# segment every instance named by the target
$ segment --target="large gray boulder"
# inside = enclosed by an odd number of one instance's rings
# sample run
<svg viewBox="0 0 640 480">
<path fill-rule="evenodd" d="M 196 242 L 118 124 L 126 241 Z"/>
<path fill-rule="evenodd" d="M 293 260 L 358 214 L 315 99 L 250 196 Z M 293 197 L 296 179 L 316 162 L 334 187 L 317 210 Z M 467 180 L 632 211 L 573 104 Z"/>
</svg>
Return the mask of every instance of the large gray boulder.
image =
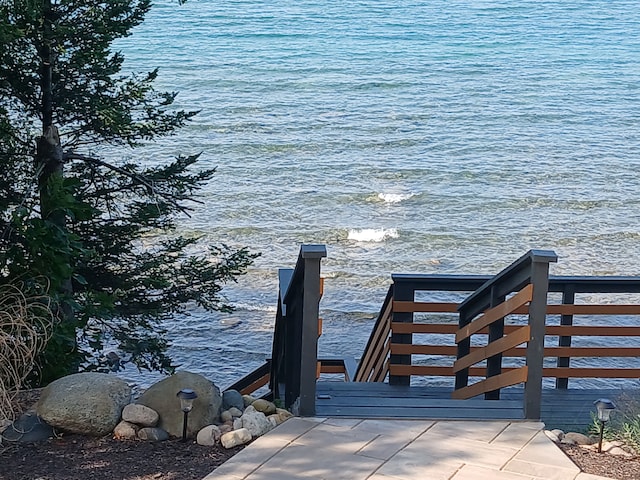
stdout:
<svg viewBox="0 0 640 480">
<path fill-rule="evenodd" d="M 180 407 L 180 401 L 176 394 L 183 389 L 193 389 L 198 396 L 193 403 L 193 409 L 188 413 L 187 436 L 193 436 L 205 426 L 213 424 L 218 420 L 222 399 L 219 388 L 209 380 L 198 374 L 182 371 L 168 377 L 155 384 L 145 391 L 136 403 L 150 407 L 158 413 L 160 418 L 157 426 L 166 431 L 172 436 L 177 437 L 182 436 L 183 420 L 183 413 Z"/>
<path fill-rule="evenodd" d="M 51 426 L 68 432 L 89 435 L 101 436 L 111 433 L 120 420 L 122 409 L 131 401 L 131 390 L 125 381 L 112 375 L 101 373 L 79 373 L 60 378 L 44 388 L 36 407 L 37 414 Z"/>
</svg>

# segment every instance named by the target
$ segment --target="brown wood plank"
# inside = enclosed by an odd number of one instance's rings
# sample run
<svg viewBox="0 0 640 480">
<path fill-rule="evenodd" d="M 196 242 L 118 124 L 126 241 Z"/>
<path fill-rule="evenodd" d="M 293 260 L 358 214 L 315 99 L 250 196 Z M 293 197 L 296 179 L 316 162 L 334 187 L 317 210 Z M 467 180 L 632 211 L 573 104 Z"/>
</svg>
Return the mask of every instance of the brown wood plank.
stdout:
<svg viewBox="0 0 640 480">
<path fill-rule="evenodd" d="M 418 333 L 443 334 L 455 334 L 459 328 L 457 323 L 444 323 L 440 324 L 424 323 L 415 323 L 393 322 L 391 324 L 391 330 L 395 333 L 403 334 Z"/>
<path fill-rule="evenodd" d="M 529 325 L 524 325 L 514 332 L 490 343 L 487 346 L 481 347 L 454 362 L 453 371 L 456 372 L 460 371 L 484 360 L 529 341 L 531 336 Z"/>
<path fill-rule="evenodd" d="M 570 315 L 640 315 L 640 304 L 552 304 L 547 306 L 547 314 Z"/>
<path fill-rule="evenodd" d="M 402 354 L 406 355 L 411 354 L 433 355 L 454 356 L 457 354 L 457 347 L 454 345 L 425 345 L 403 344 L 398 344 L 392 343 L 390 346 L 390 350 L 392 354 Z"/>
<path fill-rule="evenodd" d="M 547 377 L 566 378 L 634 378 L 632 379 L 640 378 L 640 369 L 636 368 L 581 368 L 559 367 L 550 367 L 546 368 L 543 368 L 543 376 Z"/>
<path fill-rule="evenodd" d="M 386 377 L 389 372 L 389 365 L 390 365 L 388 357 L 388 353 L 387 351 L 387 356 L 382 367 L 375 372 L 374 373 L 375 375 L 371 378 L 375 382 L 384 382 L 384 381 Z M 388 349 L 388 345 L 387 343 L 387 347 Z"/>
<path fill-rule="evenodd" d="M 320 373 L 331 374 L 346 374 L 346 372 L 344 366 L 332 365 L 322 365 L 321 363 L 320 372 Z"/>
<path fill-rule="evenodd" d="M 434 366 L 412 365 L 389 365 L 389 373 L 392 375 L 397 375 L 430 376 L 451 376 L 455 375 L 452 366 Z M 469 372 L 470 376 L 486 376 L 486 368 L 480 367 L 470 367 Z M 507 371 L 512 370 L 512 368 L 504 368 L 503 371 Z"/>
<path fill-rule="evenodd" d="M 640 336 L 640 327 L 636 326 L 574 326 L 546 326 L 546 335 L 559 336 L 629 336 L 633 337 Z"/>
<path fill-rule="evenodd" d="M 500 374 L 486 379 L 460 389 L 454 391 L 452 394 L 452 399 L 467 399 L 488 392 L 509 386 L 515 385 L 526 381 L 528 374 L 528 366 L 524 366 L 519 368 L 509 371 Z"/>
<path fill-rule="evenodd" d="M 393 301 L 393 311 L 400 313 L 457 313 L 458 303 L 426 302 L 396 301 Z"/>
<path fill-rule="evenodd" d="M 563 326 L 557 325 L 546 325 L 546 336 L 640 336 L 640 326 L 589 326 L 567 325 Z M 458 325 L 453 323 L 432 324 L 424 323 L 408 323 L 392 322 L 391 327 L 394 333 L 455 334 L 458 329 Z M 505 325 L 505 333 L 508 334 L 520 327 L 519 325 Z M 474 333 L 479 334 L 487 334 L 488 330 L 484 328 Z"/>
<path fill-rule="evenodd" d="M 456 334 L 456 342 L 459 342 L 469 337 L 473 334 L 488 326 L 497 320 L 511 314 L 516 309 L 524 305 L 532 300 L 533 290 L 533 285 L 529 284 L 509 299 L 497 306 L 487 310 L 479 317 L 466 326 L 459 330 Z"/>
<path fill-rule="evenodd" d="M 579 357 L 583 358 L 592 357 L 640 357 L 640 348 L 628 347 L 545 347 L 544 352 L 544 356 L 549 358 L 558 357 Z M 391 354 L 456 356 L 458 348 L 454 345 L 429 345 L 395 344 L 391 343 Z M 526 356 L 526 348 L 510 348 L 503 353 L 503 357 L 522 357 Z M 471 353 L 485 347 L 480 347 L 472 346 Z"/>
<path fill-rule="evenodd" d="M 370 379 L 371 375 L 375 372 L 376 368 L 380 368 L 380 355 L 382 355 L 389 338 L 391 328 L 391 324 L 390 320 L 392 311 L 390 302 L 377 325 L 373 334 L 375 339 L 374 348 L 363 353 L 366 353 L 361 360 L 356 375 L 355 381 L 366 381 Z"/>
<path fill-rule="evenodd" d="M 270 374 L 267 373 L 246 387 L 240 390 L 241 395 L 249 395 L 251 394 L 263 386 L 269 383 L 270 378 Z"/>
<path fill-rule="evenodd" d="M 546 347 L 544 350 L 545 357 L 595 357 L 640 357 L 640 348 L 626 347 Z M 523 352 L 520 356 L 524 356 Z"/>
</svg>

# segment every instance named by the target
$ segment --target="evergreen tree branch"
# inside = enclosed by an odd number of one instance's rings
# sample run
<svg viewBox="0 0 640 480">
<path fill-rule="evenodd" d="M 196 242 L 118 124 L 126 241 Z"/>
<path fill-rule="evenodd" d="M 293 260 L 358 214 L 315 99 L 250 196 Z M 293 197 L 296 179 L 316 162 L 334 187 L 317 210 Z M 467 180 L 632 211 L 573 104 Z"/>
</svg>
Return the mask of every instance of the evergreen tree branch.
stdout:
<svg viewBox="0 0 640 480">
<path fill-rule="evenodd" d="M 153 183 L 143 176 L 137 173 L 129 171 L 117 166 L 93 157 L 70 152 L 65 152 L 64 157 L 65 160 L 77 160 L 101 166 L 125 176 L 133 180 L 135 184 L 143 186 L 146 190 L 147 194 L 157 196 L 162 198 L 174 207 L 189 217 L 192 216 L 188 213 L 192 209 L 177 202 L 173 196 L 159 190 Z M 194 199 L 190 199 L 195 202 L 201 203 Z"/>
</svg>

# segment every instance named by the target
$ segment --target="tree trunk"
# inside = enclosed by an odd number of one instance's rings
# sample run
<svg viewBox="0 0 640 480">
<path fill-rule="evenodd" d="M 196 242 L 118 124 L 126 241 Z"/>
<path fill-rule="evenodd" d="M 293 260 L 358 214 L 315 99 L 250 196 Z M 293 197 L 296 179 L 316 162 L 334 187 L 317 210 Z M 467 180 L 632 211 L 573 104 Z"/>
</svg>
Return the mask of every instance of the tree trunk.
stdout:
<svg viewBox="0 0 640 480">
<path fill-rule="evenodd" d="M 59 203 L 64 193 L 63 181 L 64 177 L 63 162 L 63 152 L 57 128 L 53 123 L 53 76 L 54 56 L 52 46 L 52 0 L 44 0 L 43 5 L 43 40 L 40 53 L 41 61 L 41 85 L 42 95 L 41 106 L 43 135 L 37 139 L 36 168 L 40 199 L 40 217 L 60 232 L 67 233 L 66 213 Z M 72 346 L 70 355 L 76 350 L 74 314 L 72 304 L 73 291 L 71 277 L 56 279 L 54 290 L 49 293 L 58 302 L 57 314 L 62 332 L 70 336 L 69 340 Z M 60 258 L 71 270 L 69 252 L 60 252 Z"/>
</svg>

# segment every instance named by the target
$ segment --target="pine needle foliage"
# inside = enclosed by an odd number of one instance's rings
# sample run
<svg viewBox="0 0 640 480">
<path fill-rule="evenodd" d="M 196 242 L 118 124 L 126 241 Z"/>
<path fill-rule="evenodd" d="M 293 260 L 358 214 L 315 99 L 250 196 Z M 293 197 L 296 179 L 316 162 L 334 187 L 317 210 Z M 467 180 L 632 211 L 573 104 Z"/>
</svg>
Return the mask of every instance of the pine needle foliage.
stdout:
<svg viewBox="0 0 640 480">
<path fill-rule="evenodd" d="M 111 49 L 113 41 L 128 36 L 151 8 L 150 0 L 5 0 L 0 2 L 0 163 L 5 173 L 0 176 L 0 285 L 20 279 L 36 293 L 44 287 L 38 279 L 45 278 L 57 322 L 40 362 L 38 383 L 44 383 L 79 369 L 100 370 L 116 369 L 129 362 L 140 368 L 171 372 L 173 365 L 166 353 L 168 344 L 163 323 L 187 312 L 190 304 L 209 310 L 232 310 L 221 295 L 221 286 L 243 274 L 256 256 L 244 248 L 200 245 L 199 240 L 176 233 L 176 218 L 191 211 L 201 189 L 211 181 L 216 169 L 200 167 L 198 154 L 185 154 L 172 159 L 147 158 L 135 148 L 163 136 L 171 135 L 190 121 L 197 112 L 172 109 L 177 93 L 157 91 L 154 86 L 158 70 L 126 76 L 122 72 L 124 57 Z M 122 361 L 106 363 L 104 358 L 114 348 Z"/>
</svg>

